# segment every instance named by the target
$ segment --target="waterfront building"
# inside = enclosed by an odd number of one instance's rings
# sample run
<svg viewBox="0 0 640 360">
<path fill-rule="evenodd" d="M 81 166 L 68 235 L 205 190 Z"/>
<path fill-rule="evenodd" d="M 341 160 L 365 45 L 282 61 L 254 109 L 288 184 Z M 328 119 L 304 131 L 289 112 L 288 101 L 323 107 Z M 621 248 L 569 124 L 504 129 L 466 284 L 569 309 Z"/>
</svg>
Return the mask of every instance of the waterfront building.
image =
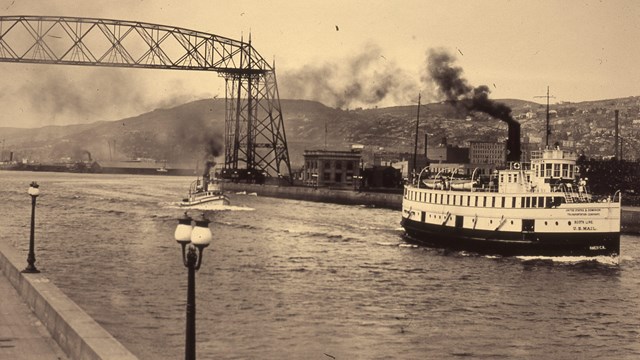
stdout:
<svg viewBox="0 0 640 360">
<path fill-rule="evenodd" d="M 492 164 L 496 166 L 505 165 L 506 163 L 506 142 L 474 141 L 470 141 L 469 154 L 469 159 L 471 164 Z"/>
<path fill-rule="evenodd" d="M 360 149 L 353 149 L 349 151 L 319 150 L 304 150 L 304 156 L 303 183 L 305 186 L 324 187 L 339 187 L 352 188 L 355 186 L 359 186 L 359 182 L 362 176 L 361 171 L 361 154 Z"/>
</svg>

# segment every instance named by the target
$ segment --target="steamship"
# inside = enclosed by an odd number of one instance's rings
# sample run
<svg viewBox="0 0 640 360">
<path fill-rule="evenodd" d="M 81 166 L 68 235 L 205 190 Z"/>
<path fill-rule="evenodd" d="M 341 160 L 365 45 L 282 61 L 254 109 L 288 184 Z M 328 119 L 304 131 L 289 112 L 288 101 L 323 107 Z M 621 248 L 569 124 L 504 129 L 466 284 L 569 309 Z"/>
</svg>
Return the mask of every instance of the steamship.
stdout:
<svg viewBox="0 0 640 360">
<path fill-rule="evenodd" d="M 192 207 L 212 206 L 226 205 L 230 204 L 229 198 L 223 192 L 217 179 L 211 176 L 211 168 L 216 164 L 212 162 L 207 162 L 205 170 L 201 179 L 197 179 L 191 183 L 187 197 L 182 199 L 180 206 L 185 208 Z"/>
<path fill-rule="evenodd" d="M 427 167 L 409 184 L 405 185 L 402 206 L 402 225 L 409 239 L 431 246 L 478 253 L 508 256 L 588 256 L 617 256 L 620 252 L 620 229 L 621 197 L 619 191 L 609 196 L 599 196 L 589 193 L 587 180 L 580 177 L 576 153 L 555 147 L 532 152 L 531 161 L 527 163 L 519 161 L 520 154 L 519 123 L 509 125 L 509 138 L 507 142 L 507 162 L 503 169 L 496 170 L 489 176 L 460 179 L 441 173 L 432 174 Z"/>
</svg>

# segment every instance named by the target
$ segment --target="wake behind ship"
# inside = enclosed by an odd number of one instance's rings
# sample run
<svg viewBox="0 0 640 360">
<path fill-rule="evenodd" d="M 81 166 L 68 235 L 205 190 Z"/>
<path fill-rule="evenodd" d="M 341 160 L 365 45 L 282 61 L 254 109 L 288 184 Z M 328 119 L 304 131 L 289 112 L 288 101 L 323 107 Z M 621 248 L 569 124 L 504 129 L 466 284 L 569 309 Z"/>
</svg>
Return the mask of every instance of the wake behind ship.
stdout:
<svg viewBox="0 0 640 360">
<path fill-rule="evenodd" d="M 509 162 L 507 169 L 495 171 L 488 180 L 476 179 L 457 179 L 439 173 L 424 179 L 420 176 L 411 184 L 405 185 L 402 208 L 402 225 L 410 238 L 433 246 L 507 256 L 617 256 L 620 252 L 620 224 L 621 200 L 619 191 L 612 196 L 597 196 L 589 193 L 585 179 L 580 179 L 576 153 L 555 148 L 532 152 L 531 163 Z"/>
</svg>

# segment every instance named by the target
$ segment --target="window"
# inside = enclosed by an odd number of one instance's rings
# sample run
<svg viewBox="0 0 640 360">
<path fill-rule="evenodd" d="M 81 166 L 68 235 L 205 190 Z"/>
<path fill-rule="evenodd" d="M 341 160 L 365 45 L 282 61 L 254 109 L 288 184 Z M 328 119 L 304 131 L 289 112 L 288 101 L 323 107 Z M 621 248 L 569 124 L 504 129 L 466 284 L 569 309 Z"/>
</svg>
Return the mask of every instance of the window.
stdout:
<svg viewBox="0 0 640 360">
<path fill-rule="evenodd" d="M 559 178 L 561 173 L 560 172 L 560 164 L 553 164 L 554 168 L 554 174 L 553 176 L 557 178 Z"/>
<path fill-rule="evenodd" d="M 347 170 L 353 170 L 354 166 L 353 162 L 347 162 Z"/>
<path fill-rule="evenodd" d="M 331 165 L 329 161 L 325 161 L 324 164 L 324 168 L 326 169 L 330 169 Z"/>
<path fill-rule="evenodd" d="M 547 177 L 551 177 L 552 175 L 552 164 L 545 164 L 546 168 L 545 176 Z"/>
<path fill-rule="evenodd" d="M 562 164 L 562 177 L 567 178 L 569 177 L 569 165 L 567 164 Z"/>
<path fill-rule="evenodd" d="M 503 208 L 505 207 L 506 199 L 505 197 L 501 197 L 501 207 Z"/>
<path fill-rule="evenodd" d="M 335 167 L 337 168 L 335 169 L 342 169 L 342 162 L 340 161 L 336 161 Z"/>
</svg>

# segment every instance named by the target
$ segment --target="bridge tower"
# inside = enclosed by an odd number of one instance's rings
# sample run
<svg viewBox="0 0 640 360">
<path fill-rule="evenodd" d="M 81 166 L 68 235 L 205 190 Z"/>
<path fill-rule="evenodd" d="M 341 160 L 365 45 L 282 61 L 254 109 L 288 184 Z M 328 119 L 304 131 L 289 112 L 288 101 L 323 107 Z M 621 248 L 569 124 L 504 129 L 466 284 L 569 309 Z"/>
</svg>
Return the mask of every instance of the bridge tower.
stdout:
<svg viewBox="0 0 640 360">
<path fill-rule="evenodd" d="M 267 63 L 251 45 L 251 38 L 246 42 L 178 27 L 129 21 L 90 18 L 36 16 L 0 16 L 0 62 L 7 62 L 72 65 L 211 71 L 218 72 L 225 82 L 225 162 L 222 176 L 239 181 L 261 182 L 266 177 L 282 177 L 291 182 L 291 170 L 282 112 L 276 80 L 275 67 Z"/>
</svg>

